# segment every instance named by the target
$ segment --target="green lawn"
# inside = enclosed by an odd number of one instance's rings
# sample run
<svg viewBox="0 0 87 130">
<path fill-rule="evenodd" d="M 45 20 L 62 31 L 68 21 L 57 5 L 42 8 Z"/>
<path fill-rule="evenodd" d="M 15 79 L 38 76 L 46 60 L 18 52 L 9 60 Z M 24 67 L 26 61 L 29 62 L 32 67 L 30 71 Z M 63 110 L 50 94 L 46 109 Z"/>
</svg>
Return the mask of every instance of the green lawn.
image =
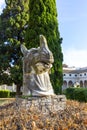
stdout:
<svg viewBox="0 0 87 130">
<path fill-rule="evenodd" d="M 0 106 L 6 104 L 10 103 L 16 99 L 14 98 L 6 98 L 8 99 L 2 98 L 4 99 L 0 98 Z"/>
<path fill-rule="evenodd" d="M 8 100 L 0 100 L 0 105 L 4 105 L 7 101 Z"/>
</svg>

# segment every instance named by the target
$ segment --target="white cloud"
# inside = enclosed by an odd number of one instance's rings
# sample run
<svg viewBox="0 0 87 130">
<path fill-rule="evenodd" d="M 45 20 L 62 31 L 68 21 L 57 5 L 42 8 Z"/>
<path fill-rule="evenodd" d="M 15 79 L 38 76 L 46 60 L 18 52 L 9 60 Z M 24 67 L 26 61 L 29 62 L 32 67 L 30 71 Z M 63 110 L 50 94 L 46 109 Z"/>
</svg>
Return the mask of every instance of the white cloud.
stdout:
<svg viewBox="0 0 87 130">
<path fill-rule="evenodd" d="M 68 49 L 70 50 L 66 50 L 64 53 L 64 63 L 68 65 L 69 66 L 82 67 L 86 67 L 87 65 L 87 50 L 79 50 L 73 49 Z"/>
<path fill-rule="evenodd" d="M 2 12 L 2 10 L 5 6 L 5 0 L 0 0 L 0 15 Z"/>
</svg>

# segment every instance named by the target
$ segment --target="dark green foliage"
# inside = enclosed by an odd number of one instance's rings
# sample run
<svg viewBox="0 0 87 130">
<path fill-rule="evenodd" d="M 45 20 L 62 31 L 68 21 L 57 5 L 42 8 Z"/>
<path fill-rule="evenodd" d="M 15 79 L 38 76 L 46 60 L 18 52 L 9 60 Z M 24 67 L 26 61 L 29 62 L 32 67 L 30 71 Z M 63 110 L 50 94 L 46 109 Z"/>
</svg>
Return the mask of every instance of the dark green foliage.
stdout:
<svg viewBox="0 0 87 130">
<path fill-rule="evenodd" d="M 83 101 L 87 102 L 87 88 L 80 88 L 78 89 L 79 88 L 75 89 L 75 100 L 82 101 Z"/>
<path fill-rule="evenodd" d="M 87 102 L 87 88 L 67 88 L 64 92 L 64 93 L 68 99 L 77 100 L 83 102 Z"/>
<path fill-rule="evenodd" d="M 61 92 L 61 88 L 63 80 L 62 71 L 62 66 L 63 56 L 61 48 L 62 37 L 61 39 L 60 36 L 58 29 L 57 11 L 56 8 L 56 0 L 30 0 L 29 5 L 29 26 L 26 35 L 25 40 L 26 38 L 26 45 L 28 48 L 37 47 L 39 46 L 39 35 L 42 34 L 45 36 L 48 42 L 48 45 L 50 49 L 53 53 L 55 62 L 54 62 L 52 70 L 51 79 L 54 89 L 55 93 L 57 94 Z"/>
<path fill-rule="evenodd" d="M 9 98 L 10 96 L 10 91 L 8 90 L 0 90 L 0 98 Z"/>
<path fill-rule="evenodd" d="M 16 96 L 16 92 L 10 92 L 10 97 L 12 98 Z"/>
<path fill-rule="evenodd" d="M 0 90 L 0 98 L 12 98 L 16 96 L 16 92 L 12 92 L 9 90 Z"/>
<path fill-rule="evenodd" d="M 72 99 L 70 98 L 74 99 L 74 92 L 75 88 L 70 88 L 72 87 L 68 88 L 62 92 L 66 95 L 67 99 Z"/>
<path fill-rule="evenodd" d="M 24 36 L 27 28 L 29 16 L 28 12 L 29 10 L 28 3 L 29 5 L 29 0 L 12 0 L 11 3 L 7 4 L 5 9 L 4 9 L 2 14 L 0 16 L 0 84 L 9 84 L 7 85 L 14 83 L 17 85 L 17 94 L 18 94 L 22 85 L 22 55 L 20 49 L 20 43 L 21 45 L 24 41 Z M 7 2 L 10 0 L 6 0 Z"/>
</svg>

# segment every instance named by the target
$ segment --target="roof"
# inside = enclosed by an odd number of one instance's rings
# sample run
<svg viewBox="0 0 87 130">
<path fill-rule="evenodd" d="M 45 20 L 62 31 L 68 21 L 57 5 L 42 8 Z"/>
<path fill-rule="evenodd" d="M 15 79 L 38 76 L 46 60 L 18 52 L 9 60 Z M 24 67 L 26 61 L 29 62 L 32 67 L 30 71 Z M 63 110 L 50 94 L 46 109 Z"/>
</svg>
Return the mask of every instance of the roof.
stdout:
<svg viewBox="0 0 87 130">
<path fill-rule="evenodd" d="M 82 73 L 86 73 L 87 71 L 87 67 L 83 68 L 76 69 L 75 68 L 73 69 L 67 68 L 63 68 L 63 73 L 74 73 L 72 74 L 76 73 L 77 74 Z"/>
</svg>

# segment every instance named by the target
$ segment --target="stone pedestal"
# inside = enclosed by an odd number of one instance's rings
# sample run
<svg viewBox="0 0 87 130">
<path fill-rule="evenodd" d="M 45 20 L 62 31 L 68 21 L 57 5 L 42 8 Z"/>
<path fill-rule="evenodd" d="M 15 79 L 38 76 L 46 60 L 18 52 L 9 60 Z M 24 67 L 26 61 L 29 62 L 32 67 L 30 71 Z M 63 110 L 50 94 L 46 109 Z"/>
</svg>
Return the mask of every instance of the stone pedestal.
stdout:
<svg viewBox="0 0 87 130">
<path fill-rule="evenodd" d="M 34 109 L 35 111 L 42 112 L 44 114 L 48 114 L 50 112 L 56 112 L 62 110 L 64 110 L 66 107 L 66 99 L 65 95 L 56 95 L 54 96 L 39 97 L 30 97 L 26 99 L 22 99 L 18 98 L 16 101 L 16 103 L 19 109 L 23 108 L 26 109 Z"/>
</svg>

